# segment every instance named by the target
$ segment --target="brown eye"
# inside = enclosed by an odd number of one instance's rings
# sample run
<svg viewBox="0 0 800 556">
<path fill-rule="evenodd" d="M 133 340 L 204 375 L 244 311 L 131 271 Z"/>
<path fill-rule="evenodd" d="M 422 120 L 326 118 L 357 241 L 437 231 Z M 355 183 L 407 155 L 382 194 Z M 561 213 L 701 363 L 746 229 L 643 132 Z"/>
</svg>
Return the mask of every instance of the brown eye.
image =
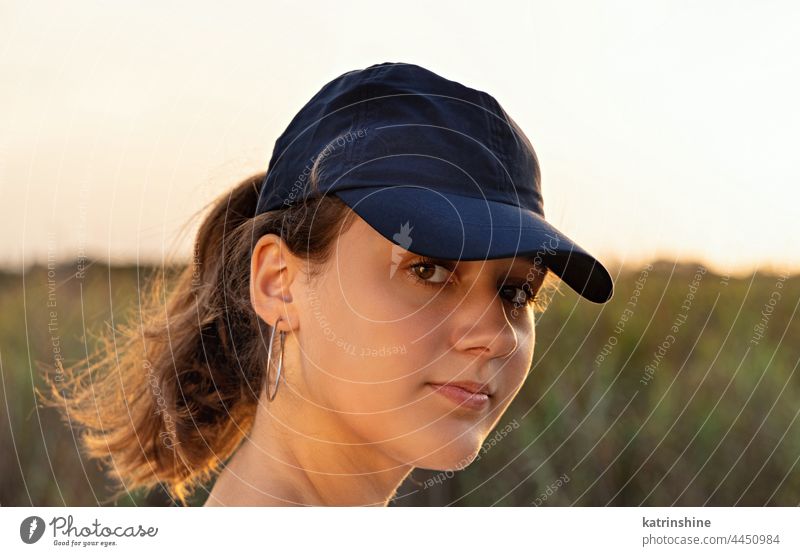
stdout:
<svg viewBox="0 0 800 556">
<path fill-rule="evenodd" d="M 513 304 L 518 307 L 524 306 L 528 304 L 532 304 L 535 300 L 535 294 L 528 283 L 526 283 L 521 286 L 506 286 L 502 288 L 502 290 L 506 298 Z"/>
<path fill-rule="evenodd" d="M 446 282 L 449 276 L 450 271 L 441 265 L 430 263 L 421 262 L 410 266 L 416 278 L 429 283 L 440 284 Z"/>
</svg>

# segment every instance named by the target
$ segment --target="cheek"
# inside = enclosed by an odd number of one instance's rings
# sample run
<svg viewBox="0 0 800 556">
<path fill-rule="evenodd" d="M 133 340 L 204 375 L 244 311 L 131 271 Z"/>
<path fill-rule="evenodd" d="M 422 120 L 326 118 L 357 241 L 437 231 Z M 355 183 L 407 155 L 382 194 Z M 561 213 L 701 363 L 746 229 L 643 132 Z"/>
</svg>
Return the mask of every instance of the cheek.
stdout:
<svg viewBox="0 0 800 556">
<path fill-rule="evenodd" d="M 516 331 L 518 342 L 518 348 L 515 353 L 511 356 L 501 372 L 507 376 L 503 382 L 505 387 L 509 389 L 508 394 L 512 398 L 523 385 L 529 373 L 533 358 L 535 339 L 535 330 L 532 318 L 516 327 Z"/>
<path fill-rule="evenodd" d="M 380 264 L 358 271 L 341 269 L 327 276 L 310 292 L 308 305 L 302 308 L 301 327 L 311 362 L 346 381 L 353 381 L 353 398 L 363 395 L 358 383 L 380 383 L 381 388 L 370 397 L 376 404 L 381 400 L 402 399 L 403 393 L 424 381 L 422 373 L 435 351 L 429 351 L 423 344 L 442 318 L 439 312 L 420 306 L 418 299 L 409 298 L 409 288 L 402 287 L 399 268 L 392 279 Z"/>
<path fill-rule="evenodd" d="M 403 319 L 395 318 L 405 310 L 405 303 L 387 291 L 378 277 L 365 277 L 363 272 L 339 279 L 327 277 L 308 290 L 301 312 L 301 340 L 303 347 L 303 377 L 310 395 L 322 405 L 339 411 L 370 414 L 375 422 L 391 417 L 397 420 L 397 413 L 412 402 L 424 382 L 423 373 L 426 362 L 421 359 L 422 351 L 415 342 L 429 331 L 424 318 L 414 317 Z"/>
</svg>

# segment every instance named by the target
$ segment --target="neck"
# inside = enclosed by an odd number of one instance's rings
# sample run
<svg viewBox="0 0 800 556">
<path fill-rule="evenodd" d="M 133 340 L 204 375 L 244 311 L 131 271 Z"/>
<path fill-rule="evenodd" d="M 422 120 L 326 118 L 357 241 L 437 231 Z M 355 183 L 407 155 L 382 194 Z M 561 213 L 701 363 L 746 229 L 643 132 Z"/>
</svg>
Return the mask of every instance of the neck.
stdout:
<svg viewBox="0 0 800 556">
<path fill-rule="evenodd" d="M 332 412 L 307 404 L 286 403 L 288 396 L 278 404 L 279 394 L 274 401 L 268 402 L 262 397 L 253 428 L 221 473 L 205 505 L 257 505 L 261 506 L 288 505 L 319 506 L 386 506 L 414 466 L 394 461 L 375 444 L 366 443 L 343 430 L 337 422 L 331 422 Z"/>
</svg>

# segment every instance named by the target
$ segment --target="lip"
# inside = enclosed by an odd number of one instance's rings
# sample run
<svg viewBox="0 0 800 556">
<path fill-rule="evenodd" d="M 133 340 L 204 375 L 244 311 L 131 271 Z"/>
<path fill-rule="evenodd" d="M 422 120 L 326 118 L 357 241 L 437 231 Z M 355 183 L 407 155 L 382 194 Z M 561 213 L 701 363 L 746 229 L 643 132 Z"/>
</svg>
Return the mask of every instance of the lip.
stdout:
<svg viewBox="0 0 800 556">
<path fill-rule="evenodd" d="M 456 403 L 461 407 L 474 410 L 481 410 L 486 408 L 490 402 L 491 393 L 487 385 L 483 385 L 469 381 L 463 381 L 459 382 L 437 383 L 427 383 L 438 393 Z"/>
</svg>

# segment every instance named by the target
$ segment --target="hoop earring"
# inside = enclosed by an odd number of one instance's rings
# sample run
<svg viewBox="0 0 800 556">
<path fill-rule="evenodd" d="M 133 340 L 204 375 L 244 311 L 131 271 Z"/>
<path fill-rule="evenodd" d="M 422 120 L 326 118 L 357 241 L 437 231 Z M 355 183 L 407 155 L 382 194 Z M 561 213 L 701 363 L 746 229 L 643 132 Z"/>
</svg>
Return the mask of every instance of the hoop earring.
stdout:
<svg viewBox="0 0 800 556">
<path fill-rule="evenodd" d="M 272 330 L 269 344 L 267 368 L 267 396 L 269 401 L 273 401 L 276 397 L 283 361 L 283 355 L 286 332 L 281 330 L 280 335 L 280 355 L 279 364 L 277 370 L 277 376 L 275 382 L 275 387 L 271 396 L 269 392 L 269 371 L 271 366 L 273 342 L 276 329 L 281 319 L 279 318 Z"/>
</svg>

